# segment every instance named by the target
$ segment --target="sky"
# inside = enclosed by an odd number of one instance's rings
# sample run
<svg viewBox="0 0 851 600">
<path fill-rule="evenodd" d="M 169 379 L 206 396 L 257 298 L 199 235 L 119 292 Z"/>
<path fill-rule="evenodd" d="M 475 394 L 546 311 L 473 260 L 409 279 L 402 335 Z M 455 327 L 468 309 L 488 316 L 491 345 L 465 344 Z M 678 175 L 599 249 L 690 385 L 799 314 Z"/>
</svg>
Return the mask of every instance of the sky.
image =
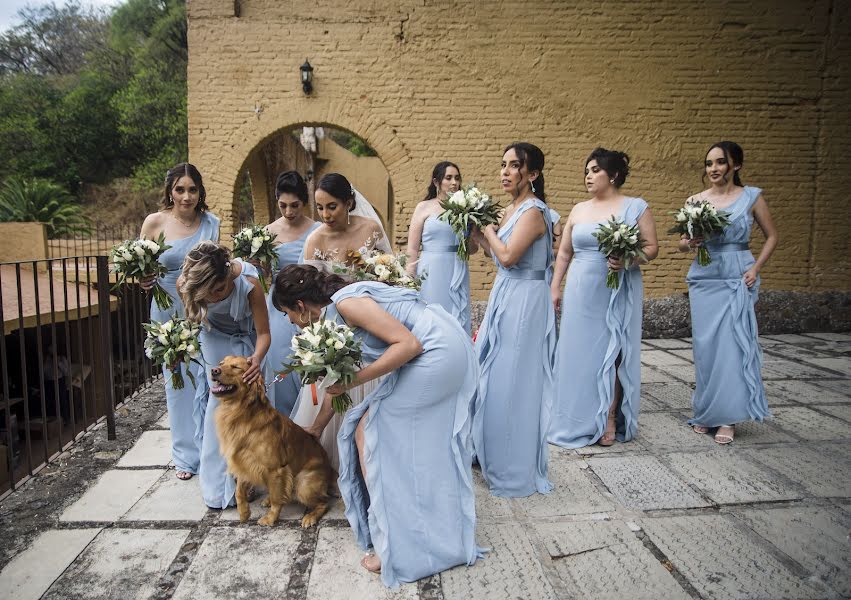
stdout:
<svg viewBox="0 0 851 600">
<path fill-rule="evenodd" d="M 37 6 L 51 3 L 48 0 L 0 0 L 0 33 L 20 22 L 16 15 L 18 11 L 28 5 Z M 120 4 L 122 0 L 83 0 L 80 4 L 87 5 L 92 5 L 96 7 L 105 7 L 114 6 Z M 56 0 L 56 4 L 60 5 L 64 4 L 64 0 Z"/>
</svg>

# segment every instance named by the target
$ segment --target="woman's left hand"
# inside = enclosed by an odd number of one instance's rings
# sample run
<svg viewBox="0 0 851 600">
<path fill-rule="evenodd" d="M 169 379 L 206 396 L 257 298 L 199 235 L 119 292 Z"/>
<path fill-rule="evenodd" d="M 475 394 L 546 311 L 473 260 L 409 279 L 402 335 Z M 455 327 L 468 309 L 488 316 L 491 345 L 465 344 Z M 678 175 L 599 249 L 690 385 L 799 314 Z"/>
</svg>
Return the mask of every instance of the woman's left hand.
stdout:
<svg viewBox="0 0 851 600">
<path fill-rule="evenodd" d="M 745 283 L 748 288 L 751 288 L 755 283 L 757 279 L 759 272 L 755 265 L 743 274 L 743 278 Z"/>
<path fill-rule="evenodd" d="M 610 270 L 618 272 L 624 269 L 624 261 L 622 257 L 609 256 L 607 260 L 608 266 Z"/>
<path fill-rule="evenodd" d="M 243 376 L 243 381 L 249 384 L 254 383 L 258 379 L 261 374 L 261 369 L 260 364 L 263 360 L 253 355 L 247 358 L 247 360 L 249 367 L 245 372 Z"/>
<path fill-rule="evenodd" d="M 336 383 L 326 388 L 327 394 L 331 396 L 337 396 L 341 395 L 346 392 L 349 388 L 349 386 L 346 386 L 340 383 Z"/>
</svg>

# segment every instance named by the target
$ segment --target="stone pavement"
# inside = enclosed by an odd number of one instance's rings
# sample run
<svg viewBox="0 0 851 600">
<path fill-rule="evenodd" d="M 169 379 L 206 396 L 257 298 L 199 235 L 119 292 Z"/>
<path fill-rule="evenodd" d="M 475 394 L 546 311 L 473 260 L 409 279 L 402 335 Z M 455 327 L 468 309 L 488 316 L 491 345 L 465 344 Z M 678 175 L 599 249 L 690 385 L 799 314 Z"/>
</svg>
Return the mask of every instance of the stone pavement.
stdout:
<svg viewBox="0 0 851 600">
<path fill-rule="evenodd" d="M 851 334 L 811 334 L 763 336 L 765 382 L 774 418 L 768 423 L 739 426 L 733 446 L 717 446 L 708 435 L 696 435 L 686 425 L 693 374 L 689 340 L 646 340 L 642 348 L 642 405 L 638 438 L 631 443 L 569 451 L 550 446 L 550 475 L 557 488 L 551 495 L 509 500 L 489 496 L 477 471 L 478 543 L 493 548 L 485 560 L 470 568 L 460 567 L 391 591 L 357 565 L 360 555 L 338 502 L 317 528 L 302 531 L 297 523 L 303 511 L 294 505 L 285 510 L 277 528 L 258 527 L 259 500 L 252 506 L 252 522 L 240 525 L 234 510 L 209 512 L 201 502 L 196 478 L 180 483 L 169 463 L 169 435 L 165 416 L 86 491 L 65 506 L 49 527 L 0 571 L 0 598 L 174 598 L 413 599 L 524 598 L 799 599 L 851 597 L 851 381 Z"/>
</svg>

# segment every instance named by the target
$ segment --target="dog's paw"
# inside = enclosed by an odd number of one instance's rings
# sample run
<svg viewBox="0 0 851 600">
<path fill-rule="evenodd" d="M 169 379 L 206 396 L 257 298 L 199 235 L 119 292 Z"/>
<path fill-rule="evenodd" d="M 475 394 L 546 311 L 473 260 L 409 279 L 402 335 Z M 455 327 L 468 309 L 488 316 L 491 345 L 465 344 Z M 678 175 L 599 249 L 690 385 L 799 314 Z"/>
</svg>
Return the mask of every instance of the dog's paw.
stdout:
<svg viewBox="0 0 851 600">
<path fill-rule="evenodd" d="M 258 525 L 265 526 L 275 526 L 277 519 L 277 515 L 273 515 L 270 513 L 268 513 L 258 520 Z"/>
<path fill-rule="evenodd" d="M 271 503 L 270 497 L 268 496 L 262 500 L 261 505 L 261 506 L 266 508 L 270 507 Z"/>
<path fill-rule="evenodd" d="M 316 516 L 312 514 L 308 514 L 303 517 L 301 524 L 301 528 L 308 528 L 314 526 L 318 522 L 320 517 Z"/>
<path fill-rule="evenodd" d="M 248 521 L 251 515 L 250 510 L 239 510 L 239 514 L 240 522 L 244 522 L 243 523 Z"/>
</svg>

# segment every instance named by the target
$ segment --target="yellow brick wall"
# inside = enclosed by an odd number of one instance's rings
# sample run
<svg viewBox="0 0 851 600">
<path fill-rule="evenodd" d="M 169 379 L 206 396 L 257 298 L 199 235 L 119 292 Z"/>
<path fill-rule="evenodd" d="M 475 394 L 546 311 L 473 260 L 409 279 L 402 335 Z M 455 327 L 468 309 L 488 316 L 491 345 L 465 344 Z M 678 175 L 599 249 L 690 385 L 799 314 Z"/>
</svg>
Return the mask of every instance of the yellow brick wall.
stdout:
<svg viewBox="0 0 851 600">
<path fill-rule="evenodd" d="M 599 3 L 556 1 L 491 1 L 189 0 L 189 119 L 191 160 L 203 171 L 210 205 L 223 219 L 226 234 L 240 170 L 253 150 L 283 128 L 322 123 L 353 131 L 375 148 L 389 172 L 393 188 L 395 239 L 402 248 L 413 207 L 424 193 L 433 164 L 446 158 L 460 164 L 465 180 L 497 192 L 502 148 L 520 138 L 537 144 L 547 153 L 546 178 L 550 204 L 566 216 L 573 204 L 586 198 L 582 178 L 585 157 L 597 145 L 627 151 L 632 158 L 632 173 L 623 192 L 647 199 L 656 215 L 662 248 L 659 258 L 644 271 L 647 296 L 663 296 L 683 290 L 689 260 L 675 251 L 675 240 L 665 235 L 671 211 L 702 186 L 700 178 L 704 152 L 714 140 L 736 140 L 745 148 L 744 182 L 762 187 L 781 235 L 780 247 L 763 273 L 764 288 L 810 291 L 851 288 L 848 200 L 851 108 L 851 3 L 822 0 L 693 3 L 676 0 L 636 0 Z M 493 274 L 492 265 L 478 257 L 472 261 L 474 297 L 485 299 Z M 306 97 L 300 88 L 298 67 L 307 56 L 314 67 L 314 94 Z M 761 235 L 755 234 L 755 251 L 761 246 Z"/>
</svg>

